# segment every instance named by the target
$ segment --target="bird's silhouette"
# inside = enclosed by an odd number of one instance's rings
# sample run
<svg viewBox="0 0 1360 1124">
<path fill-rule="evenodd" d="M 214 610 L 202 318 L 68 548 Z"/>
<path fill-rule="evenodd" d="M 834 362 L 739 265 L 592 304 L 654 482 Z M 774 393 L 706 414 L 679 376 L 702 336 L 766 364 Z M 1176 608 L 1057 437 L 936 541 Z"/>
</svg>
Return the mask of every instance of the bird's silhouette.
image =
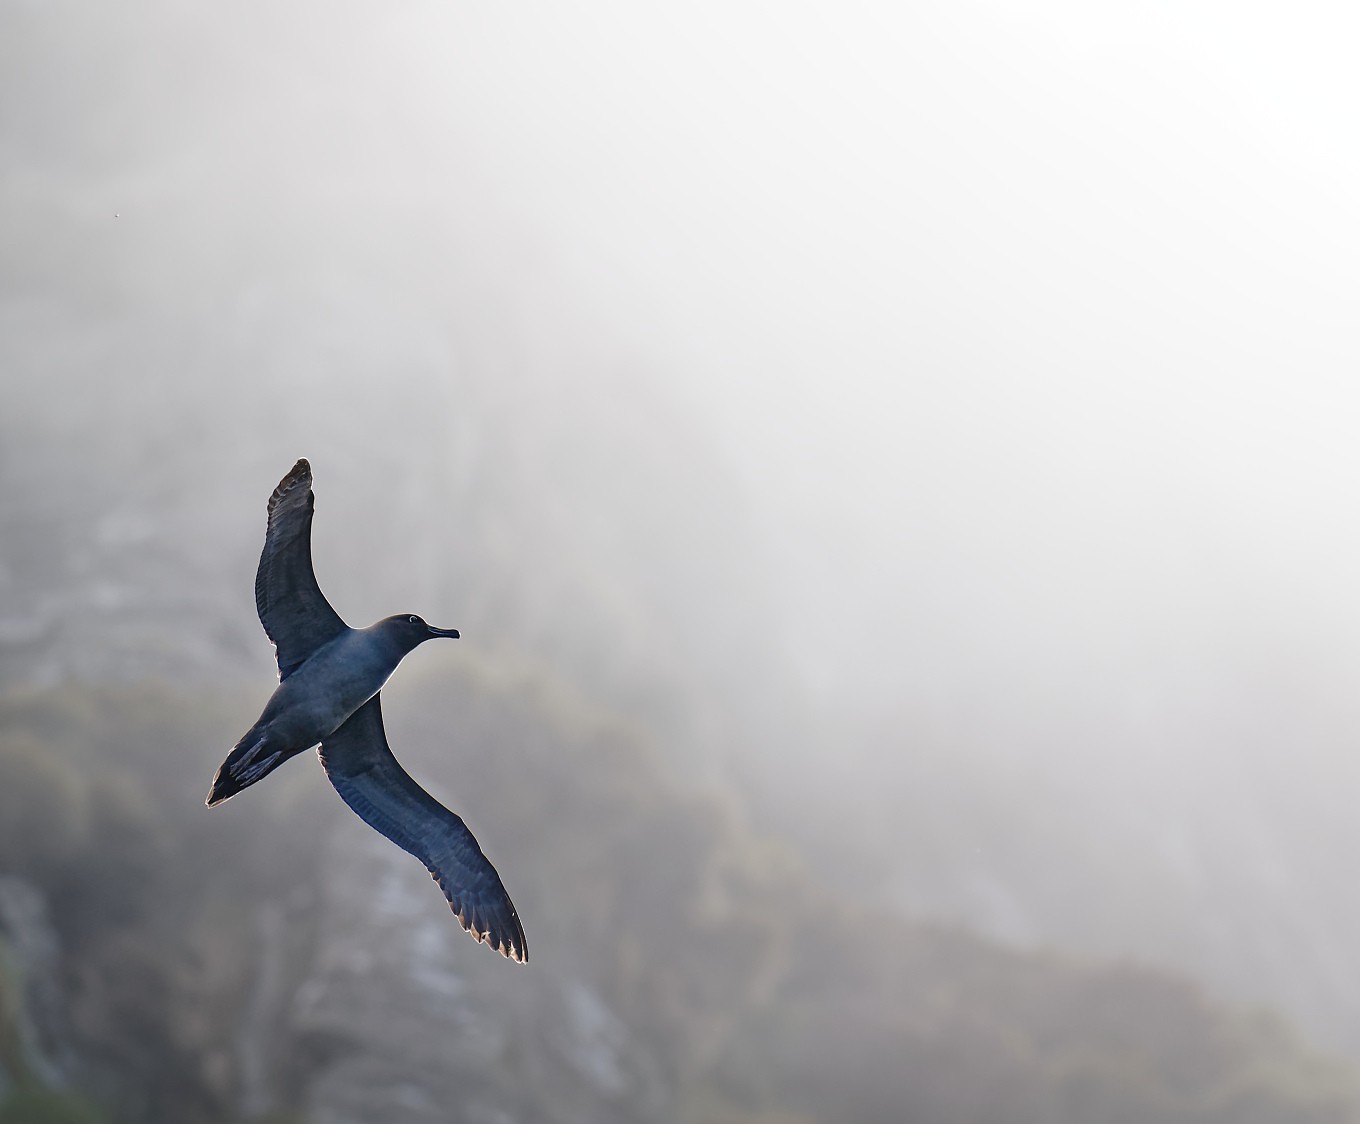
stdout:
<svg viewBox="0 0 1360 1124">
<path fill-rule="evenodd" d="M 329 604 L 314 578 L 310 541 L 314 504 L 310 466 L 304 458 L 283 478 L 269 500 L 266 538 L 256 577 L 256 607 L 267 636 L 275 644 L 280 682 L 257 721 L 235 746 L 214 777 L 206 803 L 213 807 L 264 777 L 286 760 L 317 745 L 325 773 L 345 803 L 373 828 L 422 861 L 438 883 L 463 928 L 516 962 L 528 960 L 523 927 L 496 871 L 462 820 L 422 789 L 394 758 L 383 729 L 379 692 L 402 658 L 422 642 L 435 637 L 458 637 L 458 631 L 434 628 L 417 615 L 399 613 L 360 630 L 349 627 Z"/>
</svg>

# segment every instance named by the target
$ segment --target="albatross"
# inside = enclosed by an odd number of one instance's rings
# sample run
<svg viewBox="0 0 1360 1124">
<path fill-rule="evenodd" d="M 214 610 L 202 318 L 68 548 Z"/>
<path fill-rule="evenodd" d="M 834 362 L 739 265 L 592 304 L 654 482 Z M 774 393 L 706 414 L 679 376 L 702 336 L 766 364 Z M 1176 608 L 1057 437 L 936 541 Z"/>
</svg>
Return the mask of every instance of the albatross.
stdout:
<svg viewBox="0 0 1360 1124">
<path fill-rule="evenodd" d="M 279 684 L 255 724 L 240 739 L 216 773 L 206 803 L 211 808 L 264 778 L 284 761 L 315 746 L 327 778 L 347 805 L 375 830 L 423 862 L 440 887 L 463 928 L 513 961 L 527 962 L 527 947 L 521 922 L 499 876 L 460 817 L 433 798 L 406 773 L 389 748 L 381 717 L 380 690 L 405 655 L 430 638 L 458 638 L 458 630 L 432 627 L 416 614 L 396 614 L 360 630 L 348 626 L 323 596 L 313 572 L 310 538 L 314 507 L 310 464 L 302 458 L 276 487 L 269 501 L 266 537 L 257 572 L 255 590 L 258 617 L 276 650 Z"/>
</svg>

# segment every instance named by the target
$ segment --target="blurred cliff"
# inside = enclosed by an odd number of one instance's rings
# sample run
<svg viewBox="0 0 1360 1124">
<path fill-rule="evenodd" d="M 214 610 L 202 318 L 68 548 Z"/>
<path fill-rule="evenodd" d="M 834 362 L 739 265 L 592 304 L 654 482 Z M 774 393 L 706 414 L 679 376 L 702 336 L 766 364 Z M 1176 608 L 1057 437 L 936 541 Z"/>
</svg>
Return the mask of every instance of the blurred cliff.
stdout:
<svg viewBox="0 0 1360 1124">
<path fill-rule="evenodd" d="M 1123 102 L 1118 66 L 1081 86 L 1118 111 L 1075 178 L 1024 165 L 1014 135 L 1061 172 L 1071 89 L 1010 83 L 1013 105 L 967 89 L 1015 43 L 1060 63 L 1052 37 L 1003 21 L 984 29 L 920 11 L 898 38 L 862 36 L 871 59 L 908 39 L 917 92 L 948 91 L 938 130 L 924 95 L 891 119 L 932 164 L 887 178 L 859 165 L 874 118 L 815 111 L 831 91 L 803 15 L 790 20 L 797 64 L 756 85 L 782 130 L 758 137 L 780 190 L 694 177 L 710 133 L 735 160 L 752 140 L 721 129 L 739 60 L 723 56 L 725 7 L 661 29 L 698 59 L 670 104 L 656 98 L 663 35 L 608 13 L 635 53 L 542 5 L 515 37 L 489 15 L 418 4 L 399 16 L 360 5 L 0 4 L 0 1120 L 594 1121 L 1328 1121 L 1354 1118 L 1349 1081 L 1260 1008 L 1276 1009 L 1324 1049 L 1352 1055 L 1360 1039 L 1349 961 L 1360 931 L 1351 886 L 1356 601 L 1342 592 L 1358 546 L 1335 512 L 1355 455 L 1325 333 L 1349 290 L 1320 292 L 1309 208 L 1284 208 L 1285 270 L 1261 271 L 1227 219 L 1194 223 L 1206 183 L 1160 197 L 1122 147 L 1157 130 Z M 211 815 L 200 804 L 211 771 L 266 695 L 273 669 L 249 599 L 269 488 L 303 454 L 317 471 L 320 584 L 352 623 L 407 609 L 464 631 L 457 653 L 422 654 L 392 683 L 391 740 L 410 770 L 469 818 L 522 908 L 536 960 L 521 973 L 459 935 L 417 864 L 364 831 L 305 760 Z M 1257 166 L 1193 96 L 1176 111 L 1203 130 L 1167 135 L 1178 176 Z M 1121 303 L 1096 260 L 1124 237 L 1153 294 Z M 892 264 L 854 277 L 827 266 L 817 224 Z M 1129 230 L 1078 205 L 1160 198 Z M 1166 328 L 1251 280 L 1243 306 L 1211 305 L 1204 338 Z M 1299 310 L 1255 277 L 1308 278 Z M 879 185 L 891 208 L 855 207 L 850 183 Z M 910 239 L 880 224 L 901 209 L 924 216 Z M 1076 328 L 1063 295 L 1098 278 Z M 868 8 L 823 44 L 834 62 Z M 836 138 L 827 182 L 811 174 L 827 135 Z M 973 140 L 994 156 L 977 167 L 953 160 Z M 1058 256 L 1047 290 L 1025 271 Z M 1173 285 L 1149 245 L 1181 262 Z M 796 286 L 830 273 L 845 290 Z M 1214 382 L 1226 362 L 1252 378 Z"/>
<path fill-rule="evenodd" d="M 388 382 L 328 423 L 321 403 L 344 385 L 249 375 L 215 406 L 166 406 L 174 379 L 103 380 L 95 369 L 65 371 L 80 393 L 34 396 L 5 417 L 4 711 L 0 716 L 0 920 L 6 951 L 3 1120 L 307 1121 L 972 1121 L 1346 1121 L 1354 1110 L 1349 1076 L 1305 1050 L 1276 1020 L 1232 1011 L 1182 979 L 1143 968 L 1005 951 L 961 929 L 894 918 L 862 874 L 833 878 L 815 862 L 826 839 L 947 830 L 922 807 L 890 827 L 867 822 L 881 805 L 833 791 L 798 807 L 812 820 L 783 839 L 748 811 L 789 791 L 761 785 L 760 760 L 726 761 L 752 736 L 805 752 L 817 730 L 789 730 L 790 717 L 808 713 L 789 690 L 753 539 L 701 433 L 639 394 L 577 375 L 571 413 L 534 407 L 498 414 L 500 395 L 540 403 L 550 394 L 509 365 L 487 381 Z M 356 621 L 401 605 L 464 629 L 457 651 L 421 653 L 388 688 L 392 743 L 412 771 L 466 815 L 506 877 L 531 933 L 535 959 L 526 971 L 501 963 L 458 932 L 422 870 L 345 812 L 308 759 L 212 814 L 200 804 L 210 771 L 269 688 L 271 663 L 249 605 L 262 499 L 298 443 L 269 401 L 307 405 L 318 481 L 317 566 L 330 596 Z M 922 843 L 946 865 L 920 874 L 921 891 L 949 883 L 949 840 Z M 959 777 L 925 756 L 922 785 Z"/>
<path fill-rule="evenodd" d="M 390 734 L 413 769 L 464 811 L 509 880 L 534 939 L 531 967 L 514 970 L 457 931 L 422 870 L 344 813 L 310 768 L 291 769 L 254 799 L 209 815 L 201 808 L 202 752 L 234 719 L 236 697 L 167 687 L 59 689 L 12 694 L 0 715 L 0 854 L 9 872 L 0 883 L 6 1022 L 0 1025 L 4 1121 L 209 1121 L 229 1119 L 336 1121 L 880 1121 L 1345 1121 L 1354 1109 L 1348 1077 L 1304 1052 L 1274 1021 L 1226 1012 L 1184 982 L 1148 970 L 1002 952 L 961 931 L 907 925 L 808 876 L 784 849 L 753 833 L 726 802 L 676 789 L 634 727 L 589 705 L 544 673 L 505 665 L 475 652 L 428 660 L 398 688 Z"/>
</svg>

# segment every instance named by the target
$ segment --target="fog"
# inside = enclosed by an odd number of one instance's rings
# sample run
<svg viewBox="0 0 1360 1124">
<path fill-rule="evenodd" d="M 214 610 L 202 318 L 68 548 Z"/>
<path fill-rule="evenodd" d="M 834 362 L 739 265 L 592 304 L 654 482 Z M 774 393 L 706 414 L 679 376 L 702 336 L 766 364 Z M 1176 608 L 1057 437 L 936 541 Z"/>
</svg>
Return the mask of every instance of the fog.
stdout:
<svg viewBox="0 0 1360 1124">
<path fill-rule="evenodd" d="M 1346 439 L 1354 409 L 1345 325 L 1354 294 L 1356 152 L 1346 133 L 1355 87 L 1335 50 L 1347 30 L 1290 14 L 1154 5 L 1126 23 L 1070 6 L 1031 16 L 1004 4 L 894 13 L 863 4 L 838 12 L 717 5 L 667 19 L 627 11 L 536 13 L 531 26 L 479 27 L 439 67 L 455 104 L 494 89 L 475 148 L 573 283 L 690 392 L 719 432 L 774 535 L 790 599 L 811 627 L 803 658 L 839 693 L 847 665 L 870 639 L 884 680 L 870 686 L 899 696 L 908 678 L 945 658 L 951 676 L 995 658 L 1066 676 L 1084 652 L 1122 650 L 1154 621 L 1197 642 L 1231 615 L 1248 628 L 1344 613 L 1354 536 L 1336 537 L 1354 454 Z"/>
<path fill-rule="evenodd" d="M 769 4 L 273 5 L 140 0 L 130 5 L 0 3 L 0 674 L 10 693 L 167 682 L 264 693 L 273 669 L 248 596 L 268 491 L 299 455 L 317 472 L 316 560 L 322 586 L 352 624 L 407 609 L 464 631 L 464 669 L 529 668 L 638 730 L 676 791 L 714 799 L 814 880 L 907 926 L 937 921 L 1006 950 L 1175 973 L 1226 1006 L 1276 1011 L 1310 1047 L 1350 1060 L 1360 1044 L 1351 957 L 1360 929 L 1350 878 L 1360 716 L 1360 531 L 1351 511 L 1360 462 L 1355 315 L 1360 286 L 1357 18 L 1330 5 L 1145 4 L 1126 11 L 1073 4 Z M 242 712 L 202 754 L 203 781 L 252 715 Z M 789 1108 L 825 1119 L 833 1096 Z M 293 1108 L 283 1081 L 258 1103 Z M 954 1119 L 920 1101 L 911 1120 Z M 406 699 L 439 697 L 427 674 Z"/>
</svg>

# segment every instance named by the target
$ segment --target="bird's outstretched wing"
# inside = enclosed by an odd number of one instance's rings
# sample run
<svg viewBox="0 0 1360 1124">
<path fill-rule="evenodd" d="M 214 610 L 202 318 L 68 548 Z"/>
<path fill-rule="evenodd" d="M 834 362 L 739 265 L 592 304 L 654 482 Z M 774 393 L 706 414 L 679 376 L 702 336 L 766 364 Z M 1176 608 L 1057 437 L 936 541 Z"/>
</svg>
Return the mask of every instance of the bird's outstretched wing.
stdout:
<svg viewBox="0 0 1360 1124">
<path fill-rule="evenodd" d="M 285 679 L 319 648 L 348 628 L 318 588 L 312 565 L 310 540 L 314 506 L 309 462 L 302 458 L 276 487 L 269 501 L 267 533 L 257 572 L 255 590 L 257 611 L 268 638 L 275 644 L 280 680 Z"/>
<path fill-rule="evenodd" d="M 438 883 L 462 927 L 515 962 L 527 962 L 527 947 L 521 922 L 496 872 L 461 819 L 424 791 L 398 764 L 388 745 L 382 722 L 379 698 L 376 694 L 323 742 L 319 754 L 328 777 L 344 801 L 370 826 L 422 861 Z"/>
</svg>

